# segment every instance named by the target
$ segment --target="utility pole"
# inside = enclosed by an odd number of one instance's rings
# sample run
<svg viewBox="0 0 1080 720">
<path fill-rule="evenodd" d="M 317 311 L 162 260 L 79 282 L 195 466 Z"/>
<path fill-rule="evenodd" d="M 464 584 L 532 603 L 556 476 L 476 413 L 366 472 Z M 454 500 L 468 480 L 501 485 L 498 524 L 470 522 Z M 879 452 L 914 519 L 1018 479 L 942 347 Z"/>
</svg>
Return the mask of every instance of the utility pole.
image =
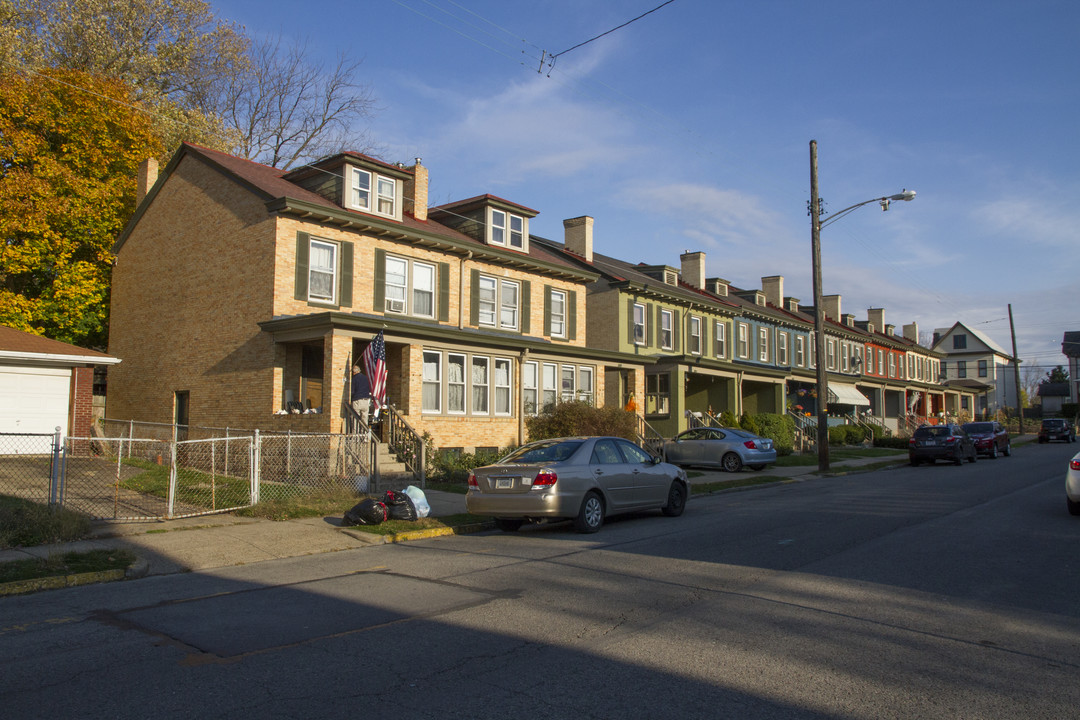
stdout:
<svg viewBox="0 0 1080 720">
<path fill-rule="evenodd" d="M 810 212 L 812 225 L 812 252 L 815 337 L 814 348 L 816 371 L 817 403 L 817 438 L 819 471 L 824 472 L 829 470 L 829 442 L 827 408 L 828 394 L 828 383 L 826 362 L 820 238 L 821 220 L 820 199 L 818 195 L 818 169 L 816 140 L 812 140 L 810 144 L 811 184 Z"/>
<path fill-rule="evenodd" d="M 1019 434 L 1024 435 L 1024 418 L 1021 395 L 1019 360 L 1017 353 L 1015 330 L 1011 305 L 1011 302 L 1008 306 L 1008 310 L 1012 343 L 1013 361 L 1015 380 L 1017 407 L 1019 418 Z"/>
</svg>

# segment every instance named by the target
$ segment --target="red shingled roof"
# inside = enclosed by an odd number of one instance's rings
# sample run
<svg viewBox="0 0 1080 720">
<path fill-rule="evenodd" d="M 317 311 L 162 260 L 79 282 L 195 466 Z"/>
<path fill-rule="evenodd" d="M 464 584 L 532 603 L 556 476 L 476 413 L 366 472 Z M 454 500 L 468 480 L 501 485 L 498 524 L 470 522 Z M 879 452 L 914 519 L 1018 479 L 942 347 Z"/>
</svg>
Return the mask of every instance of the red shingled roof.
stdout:
<svg viewBox="0 0 1080 720">
<path fill-rule="evenodd" d="M 64 355 L 82 358 L 91 357 L 98 357 L 104 359 L 114 359 L 107 354 L 39 336 L 5 326 L 0 326 L 0 352 L 51 355 Z"/>
</svg>

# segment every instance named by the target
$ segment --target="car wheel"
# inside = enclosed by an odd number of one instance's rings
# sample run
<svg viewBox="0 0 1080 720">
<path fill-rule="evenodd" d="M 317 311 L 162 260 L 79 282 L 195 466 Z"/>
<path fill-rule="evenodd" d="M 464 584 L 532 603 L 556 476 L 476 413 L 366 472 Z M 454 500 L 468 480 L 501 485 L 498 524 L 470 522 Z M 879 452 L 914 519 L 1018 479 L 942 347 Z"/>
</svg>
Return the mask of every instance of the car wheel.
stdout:
<svg viewBox="0 0 1080 720">
<path fill-rule="evenodd" d="M 922 463 L 921 462 L 920 460 L 914 458 L 910 458 L 910 465 L 913 466 L 918 466 Z"/>
<path fill-rule="evenodd" d="M 742 460 L 736 453 L 730 452 L 722 457 L 722 465 L 725 471 L 730 472 L 739 472 L 742 468 Z"/>
<path fill-rule="evenodd" d="M 603 503 L 599 495 L 594 492 L 589 492 L 584 499 L 578 514 L 574 521 L 574 525 L 576 530 L 581 533 L 594 533 L 598 531 L 603 523 L 604 515 L 604 510 Z"/>
<path fill-rule="evenodd" d="M 1011 442 L 1007 443 L 1003 451 L 1003 455 L 1007 457 L 1011 456 Z"/>
<path fill-rule="evenodd" d="M 1067 502 L 1068 510 L 1071 515 L 1076 516 L 1080 515 L 1080 502 L 1076 502 L 1067 497 Z"/>
<path fill-rule="evenodd" d="M 751 470 L 756 471 L 761 471 L 765 469 L 766 465 L 764 464 L 755 464 L 749 466 Z"/>
<path fill-rule="evenodd" d="M 504 532 L 515 532 L 520 529 L 524 522 L 523 518 L 495 518 L 495 524 L 498 529 Z"/>
<path fill-rule="evenodd" d="M 953 463 L 958 466 L 963 464 L 963 459 L 962 450 L 958 447 L 954 456 Z"/>
<path fill-rule="evenodd" d="M 977 450 L 973 447 L 971 455 L 969 459 L 970 464 L 971 463 L 975 463 L 977 460 L 977 454 L 978 456 Z"/>
<path fill-rule="evenodd" d="M 672 483 L 668 495 L 667 504 L 661 510 L 664 515 L 670 517 L 676 517 L 681 515 L 685 507 L 686 499 L 686 488 L 679 482 L 677 481 Z"/>
<path fill-rule="evenodd" d="M 992 459 L 997 459 L 998 455 L 998 451 L 997 444 L 993 442 L 990 452 L 989 457 Z"/>
</svg>

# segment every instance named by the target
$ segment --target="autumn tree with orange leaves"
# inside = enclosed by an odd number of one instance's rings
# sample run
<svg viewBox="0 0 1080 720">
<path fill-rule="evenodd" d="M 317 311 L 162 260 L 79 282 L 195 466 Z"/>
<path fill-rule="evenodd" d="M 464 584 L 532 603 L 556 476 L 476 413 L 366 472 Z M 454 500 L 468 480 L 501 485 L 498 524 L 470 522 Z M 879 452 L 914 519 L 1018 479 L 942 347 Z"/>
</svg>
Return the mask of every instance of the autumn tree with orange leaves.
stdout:
<svg viewBox="0 0 1080 720">
<path fill-rule="evenodd" d="M 44 70 L 33 76 L 9 72 L 0 74 L 0 324 L 88 347 L 105 348 L 107 339 L 108 292 L 112 257 L 111 248 L 134 209 L 137 167 L 144 158 L 163 154 L 162 142 L 149 116 L 134 107 L 130 91 L 120 82 L 68 70 Z"/>
</svg>

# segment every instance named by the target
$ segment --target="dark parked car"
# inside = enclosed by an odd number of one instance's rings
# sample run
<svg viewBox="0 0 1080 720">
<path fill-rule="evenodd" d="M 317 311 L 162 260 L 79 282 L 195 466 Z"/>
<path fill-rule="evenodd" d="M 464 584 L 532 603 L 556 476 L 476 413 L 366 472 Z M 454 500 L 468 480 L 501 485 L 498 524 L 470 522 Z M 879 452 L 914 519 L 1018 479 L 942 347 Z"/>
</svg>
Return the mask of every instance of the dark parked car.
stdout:
<svg viewBox="0 0 1080 720">
<path fill-rule="evenodd" d="M 918 427 L 909 441 L 909 460 L 914 467 L 925 461 L 932 464 L 936 460 L 949 460 L 960 466 L 965 459 L 973 463 L 977 461 L 977 450 L 971 437 L 959 425 L 951 424 Z"/>
<path fill-rule="evenodd" d="M 770 440 L 741 429 L 732 428 L 698 427 L 683 432 L 664 444 L 665 459 L 669 462 L 681 466 L 718 466 L 729 472 L 739 472 L 744 465 L 754 470 L 763 470 L 768 463 L 777 462 L 777 453 Z"/>
<path fill-rule="evenodd" d="M 606 516 L 629 512 L 659 509 L 668 517 L 682 514 L 689 494 L 689 485 L 685 471 L 675 466 L 662 462 L 631 442 L 617 437 L 573 437 L 537 441 L 520 447 L 494 464 L 474 469 L 469 475 L 465 506 L 470 513 L 495 517 L 497 527 L 505 532 L 516 531 L 527 520 L 573 519 L 577 531 L 589 533 L 599 530 Z"/>
<path fill-rule="evenodd" d="M 988 421 L 984 422 L 972 422 L 963 424 L 962 428 L 973 440 L 978 452 L 995 460 L 1000 453 L 1006 456 L 1011 456 L 1011 444 L 1007 430 L 998 422 Z"/>
<path fill-rule="evenodd" d="M 1069 443 L 1076 441 L 1076 436 L 1075 429 L 1071 422 L 1060 418 L 1049 418 L 1042 421 L 1038 437 L 1038 443 L 1046 443 L 1055 440 L 1060 440 Z"/>
</svg>

